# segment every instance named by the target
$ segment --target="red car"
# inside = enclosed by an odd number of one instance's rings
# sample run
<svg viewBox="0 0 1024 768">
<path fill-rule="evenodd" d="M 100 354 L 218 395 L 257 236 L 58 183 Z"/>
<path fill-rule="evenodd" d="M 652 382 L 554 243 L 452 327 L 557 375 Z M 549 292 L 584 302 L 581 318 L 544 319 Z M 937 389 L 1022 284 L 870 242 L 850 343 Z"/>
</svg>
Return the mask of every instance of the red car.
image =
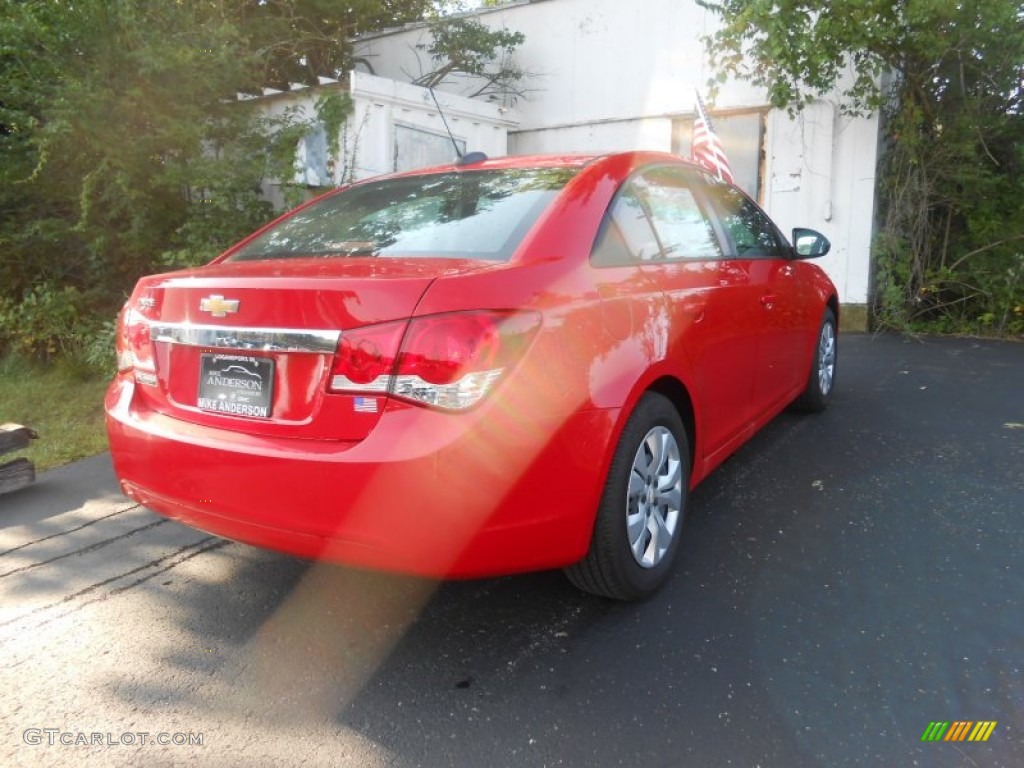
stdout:
<svg viewBox="0 0 1024 768">
<path fill-rule="evenodd" d="M 689 490 L 784 407 L 822 410 L 833 393 L 838 307 L 835 286 L 808 258 L 826 253 L 830 243 L 814 230 L 794 230 L 795 249 L 745 194 L 670 154 L 641 152 L 606 155 L 487 159 L 362 182 L 331 192 L 276 220 L 204 267 L 141 279 L 121 315 L 117 374 L 105 401 L 113 462 L 125 493 L 154 511 L 220 536 L 306 557 L 435 577 L 466 578 L 562 567 L 577 587 L 624 600 L 647 596 L 666 580 L 679 545 Z"/>
</svg>

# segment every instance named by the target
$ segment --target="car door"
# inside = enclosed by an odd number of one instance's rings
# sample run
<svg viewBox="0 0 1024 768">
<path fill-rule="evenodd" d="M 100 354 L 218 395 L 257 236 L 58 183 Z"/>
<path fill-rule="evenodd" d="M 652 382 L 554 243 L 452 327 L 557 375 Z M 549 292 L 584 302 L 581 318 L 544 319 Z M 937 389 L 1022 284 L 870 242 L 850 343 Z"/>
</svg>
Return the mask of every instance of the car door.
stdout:
<svg viewBox="0 0 1024 768">
<path fill-rule="evenodd" d="M 698 172 L 678 166 L 657 166 L 636 172 L 622 189 L 614 206 L 628 206 L 634 219 L 642 216 L 657 235 L 657 245 L 640 255 L 640 268 L 663 295 L 661 326 L 653 336 L 663 347 L 662 356 L 683 368 L 693 396 L 704 459 L 735 442 L 749 425 L 755 360 L 755 342 L 749 327 L 756 308 L 748 274 L 731 260 L 723 258 L 722 245 L 698 190 Z"/>
<path fill-rule="evenodd" d="M 785 405 L 801 387 L 808 373 L 806 356 L 809 298 L 799 270 L 804 266 L 793 258 L 793 251 L 764 212 L 739 189 L 715 180 L 709 180 L 708 191 L 725 232 L 731 254 L 748 276 L 756 303 L 750 328 L 756 337 L 754 388 L 752 399 L 755 415 L 760 417 Z"/>
</svg>

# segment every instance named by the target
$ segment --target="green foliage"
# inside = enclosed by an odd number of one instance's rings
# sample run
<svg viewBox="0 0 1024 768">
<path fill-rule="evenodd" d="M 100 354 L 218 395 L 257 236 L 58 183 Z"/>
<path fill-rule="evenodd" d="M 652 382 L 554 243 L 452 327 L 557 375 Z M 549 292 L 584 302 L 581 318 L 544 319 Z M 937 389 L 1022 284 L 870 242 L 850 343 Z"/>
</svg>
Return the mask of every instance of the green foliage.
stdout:
<svg viewBox="0 0 1024 768">
<path fill-rule="evenodd" d="M 268 122 L 267 149 L 271 177 L 281 180 L 278 187 L 286 206 L 290 208 L 308 200 L 313 192 L 309 187 L 289 182 L 297 171 L 296 152 L 300 142 L 318 129 L 323 131 L 327 141 L 328 165 L 335 164 L 341 159 L 341 130 L 355 108 L 349 92 L 333 91 L 320 96 L 314 104 L 315 120 L 311 121 L 302 117 L 301 113 L 287 109 L 282 116 Z M 352 164 L 346 161 L 346 168 Z"/>
<path fill-rule="evenodd" d="M 721 29 L 706 39 L 707 48 L 719 74 L 711 83 L 713 92 L 728 75 L 739 76 L 765 88 L 772 106 L 795 111 L 816 97 L 831 94 L 849 64 L 853 64 L 853 81 L 846 85 L 844 106 L 851 111 L 860 112 L 881 106 L 883 95 L 877 85 L 878 77 L 891 66 L 890 55 L 897 56 L 902 29 L 897 22 L 898 8 L 903 3 L 890 0 L 850 0 L 838 6 L 824 0 L 778 3 L 773 0 L 697 0 L 699 5 L 718 14 L 724 22 Z"/>
<path fill-rule="evenodd" d="M 452 18 L 440 17 L 430 25 L 431 43 L 417 46 L 428 53 L 435 68 L 415 80 L 415 84 L 431 88 L 454 76 L 473 77 L 479 82 L 479 87 L 471 96 L 494 94 L 515 96 L 521 94 L 521 83 L 527 75 L 513 63 L 512 56 L 514 50 L 525 41 L 525 36 L 520 32 L 503 29 L 491 29 L 474 18 Z"/>
<path fill-rule="evenodd" d="M 75 367 L 93 374 L 112 374 L 114 370 L 114 319 L 102 319 L 105 315 L 98 310 L 95 295 L 70 286 L 59 287 L 51 283 L 44 283 L 30 290 L 18 300 L 0 297 L 0 354 L 46 363 L 60 359 Z"/>
<path fill-rule="evenodd" d="M 62 353 L 66 354 L 76 349 L 76 331 L 82 315 L 84 297 L 78 289 L 72 286 L 58 287 L 52 284 L 43 284 L 29 291 L 16 302 L 6 298 L 0 299 L 0 349 L 6 348 L 24 356 L 48 360 Z"/>
<path fill-rule="evenodd" d="M 155 3 L 132 0 L 53 0 L 49 2 L 0 1 L 0 192 L 0 347 L 46 358 L 89 347 L 81 334 L 94 317 L 111 318 L 140 274 L 203 263 L 274 215 L 262 192 L 268 178 L 289 179 L 294 172 L 296 142 L 310 127 L 291 114 L 270 119 L 234 94 L 258 92 L 262 86 L 315 81 L 317 75 L 337 75 L 349 62 L 348 36 L 357 31 L 421 18 L 435 6 L 427 0 L 353 0 L 341 6 L 329 0 L 213 0 Z M 352 105 L 336 94 L 320 101 L 317 116 L 330 129 L 339 129 Z"/>
<path fill-rule="evenodd" d="M 815 98 L 834 98 L 849 113 L 881 111 L 886 132 L 880 171 L 881 228 L 875 243 L 876 321 L 884 326 L 910 330 L 1005 333 L 1024 333 L 1024 279 L 1021 265 L 1024 249 L 1024 141 L 1024 18 L 1019 3 L 1003 0 L 950 3 L 945 0 L 850 0 L 840 6 L 821 0 L 776 3 L 772 0 L 697 0 L 722 18 L 723 26 L 705 40 L 720 81 L 732 74 L 765 87 L 772 105 L 794 111 Z"/>
<path fill-rule="evenodd" d="M 340 137 L 342 127 L 351 115 L 354 109 L 354 103 L 349 93 L 345 92 L 337 92 L 327 94 L 319 98 L 314 106 L 317 117 L 322 124 L 328 140 L 328 153 L 331 158 L 337 159 L 340 154 Z"/>
<path fill-rule="evenodd" d="M 50 295 L 56 285 L 90 294 L 91 308 L 113 312 L 138 276 L 156 267 L 159 255 L 170 248 L 195 248 L 196 217 L 209 219 L 200 202 L 225 190 L 210 181 L 218 179 L 249 186 L 242 196 L 247 203 L 256 196 L 263 167 L 245 158 L 252 170 L 240 178 L 241 162 L 228 171 L 217 154 L 218 146 L 251 146 L 259 131 L 250 112 L 224 99 L 252 81 L 254 57 L 244 51 L 245 36 L 224 17 L 222 4 L 148 4 L 87 0 L 78 4 L 7 2 L 0 13 L 6 21 L 0 28 L 0 68 L 6 81 L 14 81 L 16 100 L 3 97 L 6 110 L 0 134 L 15 138 L 0 145 L 0 246 L 5 256 L 0 267 L 0 291 L 7 300 Z M 206 227 L 206 253 L 214 252 L 238 235 L 234 214 Z"/>
<path fill-rule="evenodd" d="M 89 326 L 79 334 L 80 350 L 78 355 L 73 358 L 81 361 L 82 367 L 93 374 L 108 379 L 112 377 L 116 371 L 117 363 L 115 355 L 115 342 L 117 331 L 117 322 L 115 317 Z"/>
<path fill-rule="evenodd" d="M 350 67 L 351 50 L 349 40 L 359 33 L 396 26 L 420 20 L 446 6 L 446 2 L 435 3 L 430 0 L 348 0 L 344 4 L 333 0 L 274 0 L 270 2 L 254 0 L 238 1 L 225 4 L 237 8 L 240 15 L 239 23 L 249 36 L 251 50 L 258 53 L 260 58 L 260 84 L 285 89 L 291 83 L 316 84 L 318 75 L 337 77 Z"/>
<path fill-rule="evenodd" d="M 2 456 L 4 461 L 22 456 L 32 461 L 38 470 L 43 470 L 107 450 L 102 397 L 110 379 L 64 361 L 45 364 L 15 356 L 0 357 L 0 422 L 15 422 L 31 427 L 39 433 L 39 439 L 33 441 L 26 450 Z"/>
</svg>

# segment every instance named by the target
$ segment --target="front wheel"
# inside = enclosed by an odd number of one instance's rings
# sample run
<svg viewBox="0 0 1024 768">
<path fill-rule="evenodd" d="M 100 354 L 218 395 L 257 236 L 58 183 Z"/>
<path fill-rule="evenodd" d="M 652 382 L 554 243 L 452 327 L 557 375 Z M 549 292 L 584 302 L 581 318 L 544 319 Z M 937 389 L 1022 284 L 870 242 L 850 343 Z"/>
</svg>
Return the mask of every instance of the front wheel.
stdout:
<svg viewBox="0 0 1024 768">
<path fill-rule="evenodd" d="M 805 390 L 793 404 L 796 409 L 808 412 L 820 412 L 827 408 L 834 388 L 837 357 L 837 326 L 835 316 L 831 308 L 826 308 L 821 324 L 810 372 Z"/>
<path fill-rule="evenodd" d="M 672 403 L 659 393 L 646 393 L 628 419 L 614 453 L 599 506 L 589 552 L 582 561 L 565 569 L 566 575 L 575 586 L 589 593 L 620 600 L 632 600 L 647 597 L 658 589 L 668 577 L 677 552 L 686 509 L 690 471 L 690 455 L 686 432 L 679 415 Z"/>
</svg>

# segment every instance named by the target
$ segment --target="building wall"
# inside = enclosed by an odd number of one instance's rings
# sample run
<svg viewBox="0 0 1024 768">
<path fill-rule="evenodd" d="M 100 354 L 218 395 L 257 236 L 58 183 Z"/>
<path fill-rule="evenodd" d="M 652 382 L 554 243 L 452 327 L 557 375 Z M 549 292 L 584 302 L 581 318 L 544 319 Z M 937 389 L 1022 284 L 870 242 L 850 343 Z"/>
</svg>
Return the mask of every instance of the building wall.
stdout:
<svg viewBox="0 0 1024 768">
<path fill-rule="evenodd" d="M 270 91 L 259 99 L 260 106 L 269 116 L 281 116 L 290 111 L 300 120 L 316 121 L 315 103 L 319 97 L 333 91 L 347 91 L 353 99 L 353 113 L 339 131 L 340 159 L 326 159 L 326 137 L 315 134 L 300 144 L 295 177 L 287 183 L 320 188 L 413 168 L 452 162 L 458 156 L 433 98 L 426 89 L 362 72 L 351 72 L 348 83 L 332 82 L 320 86 L 284 92 Z M 482 151 L 494 157 L 508 153 L 508 131 L 519 123 L 515 109 L 467 98 L 451 92 L 436 91 L 435 95 L 442 108 L 452 134 L 460 147 Z M 284 199 L 275 183 L 265 189 L 268 198 L 280 208 Z M 396 156 L 396 147 L 414 151 Z M 411 143 L 410 137 L 420 137 Z"/>
<path fill-rule="evenodd" d="M 674 150 L 673 131 L 680 120 L 693 118 L 695 88 L 705 92 L 707 80 L 716 74 L 704 51 L 701 36 L 714 30 L 715 17 L 691 0 L 533 0 L 480 11 L 476 15 L 484 24 L 523 32 L 526 41 L 516 52 L 516 62 L 532 75 L 525 84 L 528 93 L 512 102 L 520 115 L 519 127 L 509 131 L 509 151 L 514 154 L 635 149 Z M 764 92 L 745 82 L 724 82 L 712 108 L 713 116 L 752 110 L 765 112 L 764 155 L 759 190 L 750 190 L 785 231 L 799 225 L 819 229 L 833 241 L 833 252 L 819 262 L 836 282 L 843 303 L 864 305 L 867 301 L 873 215 L 878 119 L 844 117 L 831 100 L 818 101 L 794 119 L 781 110 L 769 109 Z M 365 58 L 379 75 L 407 80 L 430 69 L 426 53 L 415 46 L 430 40 L 425 26 L 366 36 L 357 41 L 357 55 Z M 449 81 L 439 88 L 467 94 L 477 87 L 470 79 Z"/>
<path fill-rule="evenodd" d="M 356 179 L 407 169 L 395 166 L 396 129 L 409 128 L 438 137 L 445 153 L 432 158 L 426 156 L 424 161 L 432 165 L 457 159 L 448 134 L 448 128 L 459 144 L 470 151 L 482 151 L 491 156 L 500 156 L 508 152 L 508 130 L 517 126 L 518 116 L 514 109 L 463 97 L 449 92 L 435 91 L 435 95 L 443 110 L 447 129 L 428 90 L 407 83 L 359 72 L 352 72 L 351 91 L 356 107 L 346 135 L 347 146 L 355 160 L 354 175 Z"/>
</svg>

